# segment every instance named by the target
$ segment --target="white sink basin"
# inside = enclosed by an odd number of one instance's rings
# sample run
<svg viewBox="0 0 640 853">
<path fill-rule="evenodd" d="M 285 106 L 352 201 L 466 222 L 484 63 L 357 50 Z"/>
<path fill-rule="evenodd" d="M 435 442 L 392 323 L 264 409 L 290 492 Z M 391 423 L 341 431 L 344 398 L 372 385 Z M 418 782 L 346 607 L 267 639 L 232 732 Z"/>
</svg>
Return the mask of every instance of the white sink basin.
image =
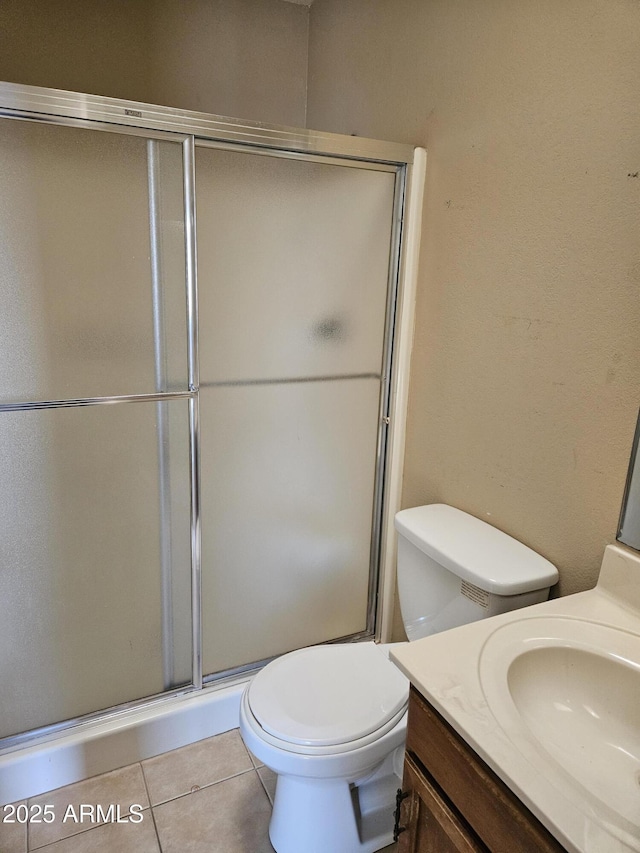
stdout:
<svg viewBox="0 0 640 853">
<path fill-rule="evenodd" d="M 479 658 L 479 677 L 483 693 L 490 710 L 511 742 L 538 771 L 559 782 L 563 792 L 582 810 L 631 848 L 640 850 L 640 635 L 580 619 L 557 616 L 541 616 L 512 622 L 497 629 L 486 639 Z"/>
</svg>

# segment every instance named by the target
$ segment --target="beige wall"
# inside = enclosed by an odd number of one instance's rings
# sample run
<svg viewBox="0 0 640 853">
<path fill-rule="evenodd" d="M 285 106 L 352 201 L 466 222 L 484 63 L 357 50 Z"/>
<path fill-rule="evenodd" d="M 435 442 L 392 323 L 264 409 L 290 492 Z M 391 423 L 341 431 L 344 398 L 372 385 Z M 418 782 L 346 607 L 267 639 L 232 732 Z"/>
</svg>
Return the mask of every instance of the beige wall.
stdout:
<svg viewBox="0 0 640 853">
<path fill-rule="evenodd" d="M 604 546 L 614 540 L 640 393 L 640 177 L 640 112 L 637 108 L 637 82 L 640 77 L 640 5 L 634 0 L 541 0 L 535 3 L 490 0 L 314 0 L 310 23 L 308 126 L 420 144 L 428 148 L 427 194 L 411 383 L 403 506 L 442 500 L 484 518 L 544 554 L 561 568 L 561 593 L 571 593 L 594 585 Z"/>
<path fill-rule="evenodd" d="M 132 3 L 122 0 L 106 3 L 95 0 L 51 0 L 47 2 L 25 2 L 21 0 L 3 0 L 0 4 L 0 79 L 8 82 L 29 84 L 146 101 L 150 95 L 146 18 L 147 0 Z"/>
<path fill-rule="evenodd" d="M 314 0 L 309 45 L 309 127 L 424 144 L 429 152 L 423 252 L 411 386 L 404 505 L 443 500 L 483 517 L 540 551 L 560 566 L 564 594 L 594 583 L 604 545 L 613 540 L 640 390 L 638 197 L 640 184 L 640 127 L 635 95 L 640 71 L 640 7 L 635 0 L 542 0 L 536 4 L 484 0 Z M 284 124 L 304 124 L 308 8 L 279 0 L 53 0 L 40 3 L 5 0 L 0 5 L 0 79 L 142 100 Z"/>
<path fill-rule="evenodd" d="M 279 0 L 110 0 L 53 0 L 31 3 L 20 0 L 2 0 L 0 7 L 0 80 L 143 101 L 279 124 L 305 126 L 308 8 Z"/>
</svg>

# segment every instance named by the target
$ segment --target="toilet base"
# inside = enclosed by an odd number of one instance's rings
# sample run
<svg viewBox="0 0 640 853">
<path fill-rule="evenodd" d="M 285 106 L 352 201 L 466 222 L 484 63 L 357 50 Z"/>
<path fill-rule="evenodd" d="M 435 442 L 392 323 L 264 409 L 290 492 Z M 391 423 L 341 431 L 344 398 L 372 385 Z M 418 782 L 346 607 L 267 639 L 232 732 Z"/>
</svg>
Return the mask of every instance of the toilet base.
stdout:
<svg viewBox="0 0 640 853">
<path fill-rule="evenodd" d="M 394 808 L 396 791 L 401 785 L 401 779 L 394 770 L 393 752 L 374 773 L 360 783 L 352 784 L 340 779 L 312 779 L 286 775 L 278 776 L 272 816 L 269 828 L 269 836 L 276 853 L 360 853 L 373 853 L 393 843 Z"/>
</svg>

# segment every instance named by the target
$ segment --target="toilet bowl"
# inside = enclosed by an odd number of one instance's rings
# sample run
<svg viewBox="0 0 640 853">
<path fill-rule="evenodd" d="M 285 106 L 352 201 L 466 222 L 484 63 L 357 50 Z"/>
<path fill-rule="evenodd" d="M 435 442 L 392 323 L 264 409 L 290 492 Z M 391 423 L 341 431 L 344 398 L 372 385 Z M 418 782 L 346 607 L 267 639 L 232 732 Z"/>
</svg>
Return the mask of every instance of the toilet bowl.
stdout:
<svg viewBox="0 0 640 853">
<path fill-rule="evenodd" d="M 313 647 L 292 652 L 269 663 L 247 686 L 240 705 L 240 730 L 245 743 L 253 755 L 278 775 L 269 835 L 276 853 L 374 853 L 392 842 L 395 793 L 401 782 L 407 719 L 409 682 L 388 657 L 389 645 L 364 642 Z M 545 600 L 558 575 L 555 567 L 535 552 L 490 525 L 456 509 L 442 504 L 404 510 L 395 517 L 398 534 L 398 587 L 405 630 L 410 641 L 475 620 Z"/>
<path fill-rule="evenodd" d="M 277 774 L 277 788 L 270 828 L 271 842 L 278 853 L 371 853 L 392 842 L 392 804 L 402 771 L 409 685 L 407 680 L 388 658 L 387 648 L 368 643 L 312 647 L 283 656 L 264 669 L 244 692 L 240 713 L 240 729 L 246 745 L 255 756 Z"/>
</svg>

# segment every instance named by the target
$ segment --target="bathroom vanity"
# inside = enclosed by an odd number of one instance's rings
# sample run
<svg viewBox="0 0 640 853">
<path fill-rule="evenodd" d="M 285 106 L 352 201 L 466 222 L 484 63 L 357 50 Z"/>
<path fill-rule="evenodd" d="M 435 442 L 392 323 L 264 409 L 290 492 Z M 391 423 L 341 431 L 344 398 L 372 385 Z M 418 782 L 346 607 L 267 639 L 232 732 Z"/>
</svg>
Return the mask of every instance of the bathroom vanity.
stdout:
<svg viewBox="0 0 640 853">
<path fill-rule="evenodd" d="M 618 545 L 606 547 L 597 588 L 487 619 L 391 648 L 390 657 L 411 681 L 406 757 L 398 820 L 400 853 L 449 853 L 453 851 L 489 851 L 493 853 L 552 853 L 628 853 L 640 851 L 638 780 L 640 776 L 640 729 L 638 725 L 638 698 L 640 694 L 640 555 Z"/>
<path fill-rule="evenodd" d="M 467 745 L 416 689 L 411 688 L 408 729 L 402 793 L 397 814 L 399 853 L 509 853 L 516 850 L 520 853 L 561 853 L 565 850 L 507 787 Z"/>
</svg>

